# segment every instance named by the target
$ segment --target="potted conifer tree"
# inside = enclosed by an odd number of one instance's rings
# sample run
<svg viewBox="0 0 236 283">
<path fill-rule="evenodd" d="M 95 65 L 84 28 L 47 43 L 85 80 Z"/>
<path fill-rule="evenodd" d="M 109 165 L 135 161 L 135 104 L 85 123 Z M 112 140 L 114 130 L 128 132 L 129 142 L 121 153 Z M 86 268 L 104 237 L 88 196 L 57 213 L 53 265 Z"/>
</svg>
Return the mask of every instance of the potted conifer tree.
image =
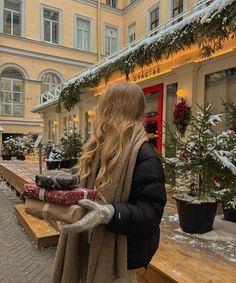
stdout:
<svg viewBox="0 0 236 283">
<path fill-rule="evenodd" d="M 222 101 L 223 105 L 225 108 L 225 112 L 227 115 L 227 121 L 229 125 L 229 130 L 223 132 L 219 135 L 217 137 L 218 150 L 216 154 L 218 162 L 221 167 L 221 171 L 215 178 L 215 183 L 217 190 L 216 194 L 221 201 L 223 207 L 224 219 L 229 221 L 236 222 L 236 106 L 233 102 L 229 101 L 226 102 Z"/>
<path fill-rule="evenodd" d="M 63 153 L 61 163 L 61 168 L 70 168 L 74 167 L 77 163 L 82 150 L 83 143 L 82 139 L 82 135 L 79 131 L 79 133 L 74 132 L 72 133 L 67 135 L 65 134 L 61 136 L 60 141 L 63 151 Z"/>
<path fill-rule="evenodd" d="M 44 151 L 44 157 L 45 155 L 47 169 L 50 170 L 60 169 L 62 154 L 63 153 L 60 145 L 52 143 L 52 141 L 49 141 L 47 145 L 45 146 Z"/>
<path fill-rule="evenodd" d="M 3 143 L 2 154 L 2 159 L 5 160 L 11 160 L 12 157 L 15 156 L 16 152 L 16 144 L 15 140 L 11 137 L 7 138 Z"/>
<path fill-rule="evenodd" d="M 172 141 L 176 148 L 176 156 L 172 158 L 165 158 L 164 161 L 168 165 L 168 169 L 172 171 L 176 179 L 172 186 L 174 194 L 173 196 L 176 201 L 180 224 L 182 230 L 189 233 L 197 233 L 201 234 L 212 230 L 215 215 L 217 206 L 217 201 L 215 195 L 215 188 L 214 178 L 218 175 L 220 168 L 216 153 L 218 153 L 218 146 L 214 130 L 217 124 L 221 122 L 221 114 L 215 115 L 211 114 L 212 107 L 209 105 L 196 114 L 196 116 L 192 116 L 186 136 L 184 137 L 168 129 L 166 133 L 168 139 Z"/>
</svg>

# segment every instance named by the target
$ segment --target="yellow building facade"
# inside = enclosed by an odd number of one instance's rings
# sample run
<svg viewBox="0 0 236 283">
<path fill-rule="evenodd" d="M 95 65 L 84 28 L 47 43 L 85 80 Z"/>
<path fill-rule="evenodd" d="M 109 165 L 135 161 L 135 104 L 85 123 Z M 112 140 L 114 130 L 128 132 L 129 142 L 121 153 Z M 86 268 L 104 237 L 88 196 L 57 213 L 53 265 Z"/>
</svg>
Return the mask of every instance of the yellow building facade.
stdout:
<svg viewBox="0 0 236 283">
<path fill-rule="evenodd" d="M 181 91 L 187 102 L 194 112 L 198 103 L 201 107 L 209 103 L 213 104 L 216 112 L 222 110 L 221 98 L 236 102 L 235 92 L 236 88 L 236 39 L 230 39 L 225 42 L 223 47 L 205 60 L 199 54 L 198 46 L 193 46 L 157 63 L 154 62 L 142 69 L 136 68 L 130 76 L 130 80 L 137 83 L 143 89 L 147 99 L 147 116 L 154 125 L 150 126 L 148 135 L 152 143 L 161 151 L 161 145 L 165 138 L 163 132 L 164 122 L 173 123 L 173 112 L 177 99 L 177 90 Z M 109 62 L 116 60 L 119 56 L 147 38 L 163 33 L 171 26 L 176 26 L 180 22 L 204 10 L 208 7 L 213 9 L 217 0 L 164 0 L 156 1 L 152 0 L 108 1 L 70 1 L 72 9 L 66 11 L 68 20 L 67 27 L 63 29 L 62 40 L 67 38 L 67 42 L 73 45 L 73 41 L 76 40 L 75 23 L 76 16 L 90 23 L 91 39 L 88 44 L 91 48 L 89 55 L 95 55 L 94 61 L 102 59 L 107 55 Z M 43 118 L 44 143 L 49 140 L 58 141 L 61 134 L 76 129 L 81 130 L 87 139 L 91 132 L 91 122 L 94 115 L 98 97 L 107 84 L 124 80 L 124 76 L 117 73 L 112 76 L 108 83 L 101 81 L 99 87 L 88 89 L 80 95 L 80 102 L 69 113 L 62 105 L 58 106 L 58 94 L 54 95 L 52 91 L 42 95 L 41 100 L 32 110 L 36 113 L 40 113 Z M 52 5 L 58 1 L 47 1 L 47 5 Z M 63 82 L 62 88 L 71 80 Z M 68 5 L 63 3 L 67 1 L 61 1 L 59 5 Z M 88 56 L 88 52 L 83 52 L 84 56 Z M 225 120 L 222 127 L 226 127 Z M 75 78 L 79 78 L 80 72 Z M 70 78 L 69 74 L 65 78 Z M 99 64 L 92 67 L 96 68 Z"/>
</svg>

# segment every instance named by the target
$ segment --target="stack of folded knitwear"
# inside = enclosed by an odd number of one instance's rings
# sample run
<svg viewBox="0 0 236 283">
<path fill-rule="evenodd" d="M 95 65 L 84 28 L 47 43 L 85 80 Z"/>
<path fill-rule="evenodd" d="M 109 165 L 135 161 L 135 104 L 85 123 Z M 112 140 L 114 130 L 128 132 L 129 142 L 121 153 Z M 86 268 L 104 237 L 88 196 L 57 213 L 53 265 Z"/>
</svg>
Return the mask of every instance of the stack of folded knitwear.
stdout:
<svg viewBox="0 0 236 283">
<path fill-rule="evenodd" d="M 78 205 L 78 201 L 82 199 L 89 199 L 94 201 L 96 196 L 95 190 L 91 190 L 84 188 L 78 187 L 78 176 L 49 176 L 37 175 L 36 178 L 35 183 L 29 184 L 25 184 L 24 189 L 25 189 L 23 195 L 26 199 L 25 206 L 25 211 L 33 216 L 37 217 L 41 219 L 54 220 L 66 223 L 73 223 L 77 221 L 83 217 L 86 211 Z"/>
</svg>

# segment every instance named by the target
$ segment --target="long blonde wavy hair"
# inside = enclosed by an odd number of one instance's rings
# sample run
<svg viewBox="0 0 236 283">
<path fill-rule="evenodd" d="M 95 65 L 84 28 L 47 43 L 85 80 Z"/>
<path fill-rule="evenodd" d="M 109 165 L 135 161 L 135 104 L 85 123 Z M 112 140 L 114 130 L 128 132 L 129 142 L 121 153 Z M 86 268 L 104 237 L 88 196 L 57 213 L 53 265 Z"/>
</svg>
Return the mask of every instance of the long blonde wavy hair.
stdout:
<svg viewBox="0 0 236 283">
<path fill-rule="evenodd" d="M 134 127 L 135 121 L 139 120 L 143 116 L 145 109 L 145 100 L 143 92 L 140 87 L 135 84 L 127 82 L 114 84 L 106 89 L 100 96 L 93 123 L 93 131 L 91 136 L 83 148 L 83 153 L 80 159 L 79 165 L 80 179 L 83 180 L 89 176 L 91 172 L 91 165 L 98 150 L 100 151 L 99 171 L 95 182 L 96 190 L 100 192 L 102 191 L 103 187 L 110 184 L 113 176 L 112 172 L 120 160 L 126 141 L 131 137 Z"/>
</svg>

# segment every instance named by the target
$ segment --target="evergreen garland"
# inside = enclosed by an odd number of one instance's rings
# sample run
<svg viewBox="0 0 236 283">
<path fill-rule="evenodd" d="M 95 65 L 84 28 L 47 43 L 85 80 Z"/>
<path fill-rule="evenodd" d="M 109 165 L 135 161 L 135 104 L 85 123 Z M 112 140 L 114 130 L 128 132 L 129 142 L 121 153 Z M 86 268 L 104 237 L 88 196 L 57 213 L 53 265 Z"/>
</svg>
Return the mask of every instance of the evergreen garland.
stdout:
<svg viewBox="0 0 236 283">
<path fill-rule="evenodd" d="M 159 62 L 164 59 L 166 59 L 182 50 L 190 49 L 193 45 L 197 45 L 199 49 L 202 58 L 208 58 L 217 51 L 223 48 L 223 43 L 230 38 L 232 39 L 236 37 L 236 2 L 234 2 L 227 6 L 220 11 L 212 11 L 211 19 L 202 23 L 201 18 L 191 23 L 187 24 L 183 27 L 173 32 L 168 33 L 156 41 L 149 44 L 143 44 L 132 52 L 124 56 L 118 58 L 106 66 L 102 67 L 92 74 L 86 75 L 67 86 L 61 91 L 59 102 L 63 102 L 65 107 L 68 111 L 79 102 L 79 94 L 81 89 L 97 87 L 102 79 L 107 83 L 113 74 L 119 71 L 121 75 L 125 75 L 127 80 L 129 80 L 129 75 L 134 71 L 135 67 L 142 68 L 149 65 L 153 62 Z"/>
</svg>

